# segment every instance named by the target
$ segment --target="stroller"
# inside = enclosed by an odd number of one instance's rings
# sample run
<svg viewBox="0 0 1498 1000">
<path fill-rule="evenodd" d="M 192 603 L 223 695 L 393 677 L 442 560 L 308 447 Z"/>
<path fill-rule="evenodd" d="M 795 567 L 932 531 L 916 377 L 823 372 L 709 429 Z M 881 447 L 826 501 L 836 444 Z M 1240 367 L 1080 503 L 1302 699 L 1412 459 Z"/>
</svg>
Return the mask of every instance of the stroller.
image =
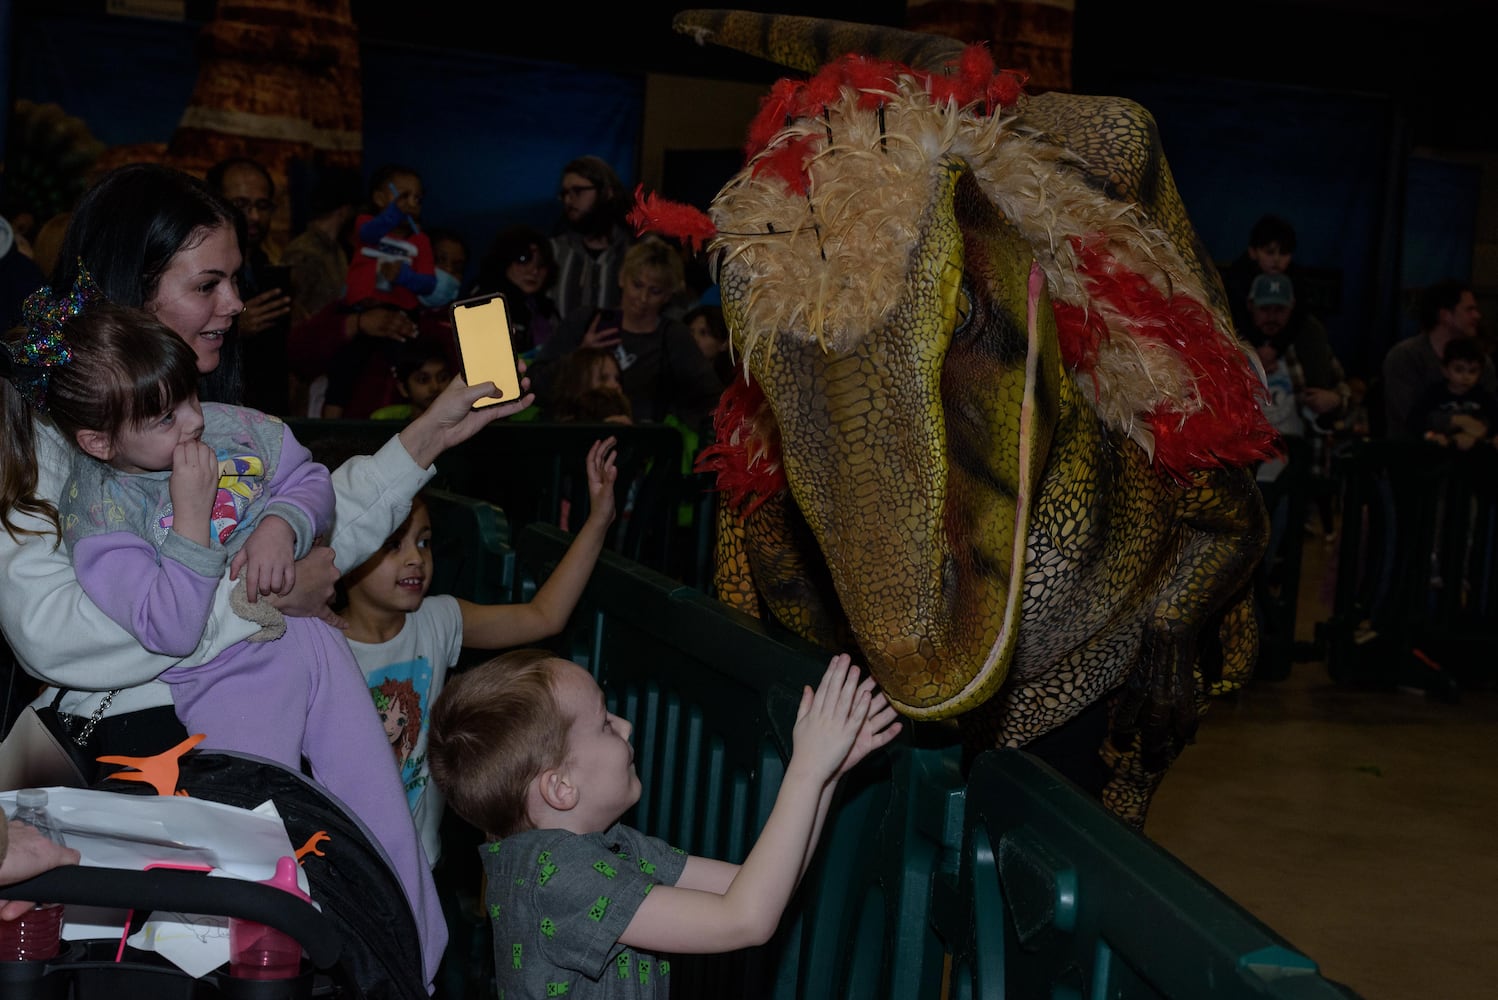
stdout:
<svg viewBox="0 0 1498 1000">
<path fill-rule="evenodd" d="M 303 845 L 302 867 L 320 910 L 273 886 L 166 868 L 140 871 L 74 866 L 55 869 L 4 890 L 5 897 L 132 909 L 131 932 L 155 909 L 249 919 L 282 930 L 301 943 L 308 956 L 300 976 L 282 980 L 237 979 L 225 967 L 195 979 L 155 953 L 121 946 L 119 939 L 67 941 L 57 958 L 43 962 L 0 962 L 0 995 L 9 1000 L 78 1000 L 248 998 L 252 1000 L 428 1000 L 416 926 L 400 884 L 381 848 L 359 821 L 319 785 L 300 773 L 251 755 L 190 750 L 179 759 L 177 790 L 194 797 L 251 810 L 268 799 L 274 802 L 293 845 Z M 106 778 L 92 787 L 122 794 L 152 795 L 156 789 L 135 781 Z"/>
</svg>

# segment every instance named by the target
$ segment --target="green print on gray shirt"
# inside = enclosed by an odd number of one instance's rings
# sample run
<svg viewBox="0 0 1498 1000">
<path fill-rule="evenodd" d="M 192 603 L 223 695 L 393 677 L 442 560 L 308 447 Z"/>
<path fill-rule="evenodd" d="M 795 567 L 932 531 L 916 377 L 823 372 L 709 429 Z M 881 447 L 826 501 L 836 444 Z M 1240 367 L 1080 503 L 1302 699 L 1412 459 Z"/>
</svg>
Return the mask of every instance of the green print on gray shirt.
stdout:
<svg viewBox="0 0 1498 1000">
<path fill-rule="evenodd" d="M 653 884 L 676 884 L 687 858 L 662 841 L 617 824 L 606 832 L 582 835 L 556 830 L 531 830 L 508 838 L 499 852 L 482 851 L 487 883 L 485 903 L 495 914 L 496 987 L 511 998 L 561 996 L 568 1000 L 671 1000 L 667 965 L 652 954 L 624 946 L 619 940 Z M 542 869 L 553 870 L 542 885 Z"/>
</svg>

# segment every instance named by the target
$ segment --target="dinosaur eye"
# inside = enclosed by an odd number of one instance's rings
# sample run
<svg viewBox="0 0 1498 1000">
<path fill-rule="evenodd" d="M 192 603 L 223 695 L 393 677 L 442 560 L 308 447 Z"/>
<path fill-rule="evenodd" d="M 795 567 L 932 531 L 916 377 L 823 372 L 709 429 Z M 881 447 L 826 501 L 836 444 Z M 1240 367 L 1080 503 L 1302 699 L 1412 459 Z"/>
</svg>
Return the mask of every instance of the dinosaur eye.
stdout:
<svg viewBox="0 0 1498 1000">
<path fill-rule="evenodd" d="M 973 302 L 968 284 L 965 279 L 959 287 L 958 294 L 954 304 L 953 327 L 952 331 L 954 335 L 962 333 L 969 325 L 972 319 L 973 311 Z"/>
</svg>

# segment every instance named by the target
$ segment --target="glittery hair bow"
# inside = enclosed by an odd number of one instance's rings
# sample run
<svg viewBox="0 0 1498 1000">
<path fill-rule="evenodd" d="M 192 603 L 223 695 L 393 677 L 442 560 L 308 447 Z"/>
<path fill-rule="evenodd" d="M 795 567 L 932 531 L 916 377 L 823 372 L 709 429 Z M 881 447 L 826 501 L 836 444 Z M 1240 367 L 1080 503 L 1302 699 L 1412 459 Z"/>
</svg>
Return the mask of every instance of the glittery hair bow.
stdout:
<svg viewBox="0 0 1498 1000">
<path fill-rule="evenodd" d="M 72 361 L 72 351 L 63 338 L 63 326 L 68 319 L 81 313 L 90 304 L 104 299 L 103 294 L 80 260 L 73 289 L 65 295 L 54 296 L 50 286 L 44 286 L 27 297 L 21 307 L 26 332 L 20 342 L 4 344 L 9 362 L 8 378 L 37 411 L 44 411 L 49 377 L 52 369 Z"/>
</svg>

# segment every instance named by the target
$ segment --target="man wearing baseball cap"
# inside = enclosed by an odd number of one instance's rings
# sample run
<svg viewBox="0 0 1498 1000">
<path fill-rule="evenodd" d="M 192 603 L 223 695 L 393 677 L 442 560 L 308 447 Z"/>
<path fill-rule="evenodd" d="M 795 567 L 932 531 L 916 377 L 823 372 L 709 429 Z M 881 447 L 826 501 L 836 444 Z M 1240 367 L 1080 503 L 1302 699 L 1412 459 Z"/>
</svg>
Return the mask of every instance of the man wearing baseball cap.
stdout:
<svg viewBox="0 0 1498 1000">
<path fill-rule="evenodd" d="M 1262 273 L 1254 278 L 1248 293 L 1249 325 L 1244 337 L 1255 347 L 1268 342 L 1290 370 L 1301 407 L 1312 415 L 1321 431 L 1330 431 L 1344 411 L 1349 394 L 1342 367 L 1332 351 L 1325 328 L 1314 316 L 1303 311 L 1296 316 L 1293 282 L 1286 274 Z"/>
</svg>

